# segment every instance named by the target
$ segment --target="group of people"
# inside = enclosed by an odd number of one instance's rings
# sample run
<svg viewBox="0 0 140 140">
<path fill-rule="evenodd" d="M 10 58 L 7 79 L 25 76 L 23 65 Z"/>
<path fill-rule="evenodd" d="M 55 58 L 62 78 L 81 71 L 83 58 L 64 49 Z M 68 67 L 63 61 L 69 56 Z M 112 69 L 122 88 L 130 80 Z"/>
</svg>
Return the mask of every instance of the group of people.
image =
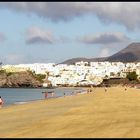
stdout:
<svg viewBox="0 0 140 140">
<path fill-rule="evenodd" d="M 44 95 L 45 97 L 46 100 L 48 98 L 48 94 L 50 93 L 46 92 L 45 93 Z M 55 93 L 53 92 L 51 92 L 51 96 L 54 97 L 55 95 Z"/>
<path fill-rule="evenodd" d="M 87 88 L 87 93 L 94 93 L 94 87 L 91 86 L 88 90 Z M 48 92 L 45 92 L 45 99 L 49 98 L 48 97 Z M 53 92 L 49 92 L 51 93 L 51 97 L 54 97 L 55 95 L 55 93 Z M 107 92 L 108 89 L 106 85 L 104 88 L 105 93 L 106 92 Z M 124 90 L 127 91 L 127 86 L 125 84 L 124 88 L 125 86 Z M 65 91 L 63 94 L 64 98 L 66 95 Z M 72 91 L 71 95 L 76 95 L 77 93 L 74 94 Z M 78 93 L 80 93 L 79 91 Z"/>
<path fill-rule="evenodd" d="M 87 93 L 94 93 L 95 89 L 95 87 L 91 86 L 87 91 Z"/>
<path fill-rule="evenodd" d="M 48 98 L 48 94 L 51 94 L 51 97 L 55 97 L 55 92 L 50 92 L 44 91 L 46 92 L 41 92 L 44 93 L 44 99 L 47 99 Z M 65 91 L 63 94 L 64 98 L 66 95 Z"/>
<path fill-rule="evenodd" d="M 87 90 L 87 93 L 92 93 L 93 91 L 91 88 Z"/>
</svg>

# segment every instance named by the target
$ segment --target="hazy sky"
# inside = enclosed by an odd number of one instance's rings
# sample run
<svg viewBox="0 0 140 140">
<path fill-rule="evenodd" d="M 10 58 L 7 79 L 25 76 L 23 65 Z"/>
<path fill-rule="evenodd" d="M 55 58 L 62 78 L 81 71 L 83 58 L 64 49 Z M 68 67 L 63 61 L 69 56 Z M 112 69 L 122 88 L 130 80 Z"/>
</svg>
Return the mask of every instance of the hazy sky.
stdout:
<svg viewBox="0 0 140 140">
<path fill-rule="evenodd" d="M 47 63 L 52 62 L 57 63 L 65 61 L 65 60 L 77 57 L 83 57 L 90 58 L 108 56 L 113 54 L 125 47 L 130 43 L 140 41 L 140 2 L 0 2 L 0 51 L 0 60 L 5 64 L 35 63 Z"/>
</svg>

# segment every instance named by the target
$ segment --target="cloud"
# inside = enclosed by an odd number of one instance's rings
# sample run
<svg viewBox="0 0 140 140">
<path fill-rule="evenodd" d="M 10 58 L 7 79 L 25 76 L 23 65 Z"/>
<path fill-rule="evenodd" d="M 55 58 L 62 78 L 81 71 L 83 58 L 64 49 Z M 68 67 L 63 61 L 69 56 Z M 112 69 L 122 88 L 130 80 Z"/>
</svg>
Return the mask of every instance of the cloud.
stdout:
<svg viewBox="0 0 140 140">
<path fill-rule="evenodd" d="M 50 44 L 54 43 L 55 40 L 52 34 L 52 33 L 49 32 L 39 28 L 40 27 L 37 27 L 33 26 L 35 27 L 30 27 L 26 32 L 26 43 L 29 44 L 36 44 L 41 43 Z"/>
<path fill-rule="evenodd" d="M 82 6 L 81 3 L 75 2 L 74 3 L 72 2 L 66 3 L 68 2 L 2 2 L 1 4 L 0 2 L 0 7 L 3 8 L 8 8 L 12 10 L 28 13 L 33 14 L 35 14 L 42 17 L 46 18 L 46 17 L 51 19 L 53 21 L 57 21 L 62 20 L 66 21 L 71 19 L 75 16 L 81 15 L 83 13 L 81 7 Z"/>
<path fill-rule="evenodd" d="M 1 62 L 5 65 L 6 64 L 16 65 L 14 64 L 24 64 L 39 63 L 48 63 L 52 60 L 51 59 L 46 57 L 47 56 L 43 57 L 45 56 L 39 56 L 39 57 L 35 55 L 24 54 L 18 53 L 20 54 L 16 53 L 10 53 L 12 54 L 8 54 L 3 56 L 1 56 L 0 60 L 1 58 Z"/>
<path fill-rule="evenodd" d="M 99 57 L 106 57 L 110 55 L 110 51 L 109 48 L 102 48 L 99 54 Z"/>
<path fill-rule="evenodd" d="M 26 60 L 26 57 L 24 55 L 20 54 L 7 54 L 9 55 L 5 55 L 2 59 L 3 63 L 6 64 L 17 64 L 21 62 Z"/>
<path fill-rule="evenodd" d="M 83 37 L 79 37 L 78 36 L 77 41 L 87 44 L 109 44 L 116 43 L 125 42 L 130 40 L 130 38 L 129 38 L 123 34 L 119 32 L 114 32 L 110 33 L 102 33 L 94 36 L 92 35 L 88 35 Z"/>
<path fill-rule="evenodd" d="M 60 36 L 59 39 L 56 40 L 60 43 L 71 43 L 72 41 L 72 39 L 66 36 Z"/>
<path fill-rule="evenodd" d="M 40 17 L 48 18 L 55 22 L 58 21 L 68 21 L 73 19 L 73 18 L 82 16 L 88 14 L 94 15 L 98 17 L 102 22 L 107 23 L 113 23 L 111 22 L 117 23 L 123 25 L 128 29 L 132 30 L 140 27 L 140 17 L 139 19 L 140 11 L 140 3 L 138 2 L 1 2 L 0 5 L 1 8 L 6 8 L 11 9 L 17 11 L 24 12 L 28 14 L 35 14 L 39 16 Z"/>
<path fill-rule="evenodd" d="M 103 57 L 110 56 L 116 53 L 125 48 L 131 43 L 133 42 L 131 41 L 126 41 L 128 42 L 123 42 L 111 44 L 107 44 L 102 46 L 100 46 L 100 51 L 98 55 L 99 57 Z"/>
<path fill-rule="evenodd" d="M 0 31 L 0 42 L 4 41 L 6 38 L 4 34 L 5 33 L 1 33 Z"/>
</svg>

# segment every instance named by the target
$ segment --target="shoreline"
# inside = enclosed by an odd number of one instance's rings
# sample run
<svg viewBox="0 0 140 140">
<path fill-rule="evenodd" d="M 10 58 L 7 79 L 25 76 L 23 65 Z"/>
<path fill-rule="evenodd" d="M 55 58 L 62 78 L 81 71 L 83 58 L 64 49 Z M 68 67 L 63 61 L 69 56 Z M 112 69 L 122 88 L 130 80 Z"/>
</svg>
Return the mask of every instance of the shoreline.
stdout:
<svg viewBox="0 0 140 140">
<path fill-rule="evenodd" d="M 46 99 L 42 98 L 43 99 L 39 99 L 24 101 L 14 102 L 14 103 L 3 106 L 4 108 L 7 107 L 15 105 L 27 104 L 28 103 L 38 101 L 47 100 L 59 98 L 64 97 L 64 94 L 63 96 L 51 97 L 50 97 Z M 76 89 L 75 92 L 74 94 L 70 95 L 66 95 L 66 97 L 73 96 L 75 96 L 77 93 L 77 95 L 82 94 L 86 94 L 85 91 L 85 90 L 88 91 L 88 89 L 94 90 L 93 89 L 95 90 L 97 88 L 105 88 L 103 87 L 78 87 L 82 89 L 81 90 L 80 92 L 76 92 L 76 90 L 78 90 L 80 89 Z M 109 88 L 117 87 L 124 88 L 124 86 L 120 85 L 114 85 L 110 87 L 106 87 Z M 127 88 L 129 88 L 140 89 L 139 87 L 128 86 Z M 72 89 L 76 87 L 61 87 L 60 88 L 64 89 L 71 88 L 69 89 L 73 88 Z M 29 88 L 24 88 L 27 89 Z"/>
<path fill-rule="evenodd" d="M 91 94 L 89 93 L 94 92 L 92 91 L 97 89 L 95 88 L 104 89 L 104 87 L 94 87 L 90 88 L 92 87 L 88 88 L 87 87 L 85 88 L 84 86 L 83 90 L 82 88 L 80 92 L 76 92 L 76 89 L 75 92 L 71 95 L 65 95 L 66 96 L 64 97 L 64 94 L 63 96 L 50 97 L 46 99 L 42 98 L 43 99 L 39 99 L 24 101 L 14 102 L 14 103 L 3 106 L 2 108 L 8 108 L 6 107 L 21 105 L 30 103 L 40 101 L 47 100 L 45 101 L 49 100 L 53 100 L 53 99 L 69 97 L 78 95 L 87 94 Z M 114 85 L 116 86 L 108 87 L 107 86 L 108 90 L 110 88 L 120 87 L 118 88 L 125 88 L 121 85 Z M 140 89 L 140 88 L 134 87 L 129 87 L 129 86 L 126 88 Z M 92 92 L 87 93 L 88 91 L 89 88 L 91 91 Z M 66 88 L 68 87 L 64 87 L 62 88 Z"/>
<path fill-rule="evenodd" d="M 7 108 L 7 107 L 20 105 L 30 103 L 38 101 L 49 100 L 59 98 L 64 98 L 64 94 L 63 96 L 57 96 L 49 97 L 46 99 L 43 98 L 31 100 L 23 101 L 13 102 L 15 103 L 3 105 L 2 108 Z M 81 94 L 81 92 L 86 91 L 84 90 L 88 88 L 83 88 L 81 89 L 77 89 L 73 92 L 72 93 L 71 95 L 65 95 L 65 97 L 75 96 L 76 94 Z M 80 90 L 80 93 L 79 92 L 77 93 L 76 90 Z M 66 88 L 67 89 L 69 88 L 65 87 L 64 86 L 64 90 Z M 63 87 L 62 88 L 63 90 Z M 20 89 L 20 88 L 19 87 L 19 89 Z M 26 88 L 25 87 L 25 89 L 26 89 Z M 28 89 L 28 88 L 27 87 L 27 89 Z M 34 89 L 34 88 L 33 87 L 33 89 Z M 71 89 L 71 88 L 70 87 L 70 89 Z"/>
</svg>

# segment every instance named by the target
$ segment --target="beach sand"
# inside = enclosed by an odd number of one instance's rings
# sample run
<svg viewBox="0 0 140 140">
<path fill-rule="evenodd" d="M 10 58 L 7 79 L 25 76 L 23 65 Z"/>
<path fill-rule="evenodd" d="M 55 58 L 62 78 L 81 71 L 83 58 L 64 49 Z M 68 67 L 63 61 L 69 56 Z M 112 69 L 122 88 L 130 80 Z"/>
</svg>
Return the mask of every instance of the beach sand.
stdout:
<svg viewBox="0 0 140 140">
<path fill-rule="evenodd" d="M 78 94 L 78 95 L 45 100 L 41 100 L 19 105 L 12 105 L 8 107 L 4 107 L 0 109 L 0 138 L 51 138 L 100 138 L 115 138 L 140 137 L 140 89 L 128 88 L 126 92 L 123 87 L 117 86 L 119 87 L 112 87 L 107 89 L 106 93 L 103 88 L 95 88 L 94 93 L 90 94 Z"/>
</svg>

